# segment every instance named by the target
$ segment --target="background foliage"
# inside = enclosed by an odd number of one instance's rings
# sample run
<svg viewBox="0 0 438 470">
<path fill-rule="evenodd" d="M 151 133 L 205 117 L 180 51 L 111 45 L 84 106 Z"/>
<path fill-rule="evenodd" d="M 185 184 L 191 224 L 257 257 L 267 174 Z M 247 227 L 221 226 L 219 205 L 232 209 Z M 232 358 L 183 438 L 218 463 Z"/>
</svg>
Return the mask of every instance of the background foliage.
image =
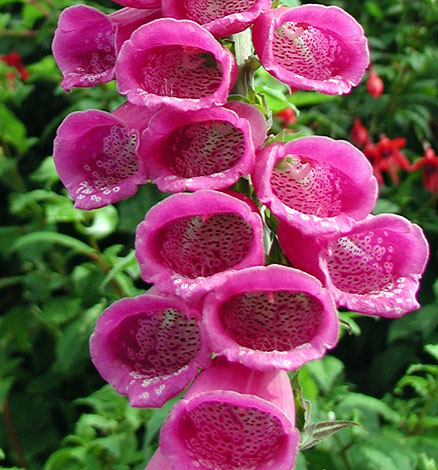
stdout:
<svg viewBox="0 0 438 470">
<path fill-rule="evenodd" d="M 61 9 L 76 3 L 71 0 L 0 0 L 0 149 L 1 226 L 0 231 L 0 469 L 20 468 L 39 470 L 142 470 L 156 447 L 159 429 L 173 403 L 151 410 L 133 409 L 102 380 L 89 362 L 88 339 L 99 313 L 117 298 L 139 294 L 147 287 L 141 281 L 133 250 L 134 230 L 148 209 L 164 196 L 150 185 L 141 187 L 136 196 L 112 206 L 86 213 L 75 209 L 57 176 L 51 157 L 53 139 L 58 125 L 69 112 L 92 108 L 112 110 L 122 102 L 113 83 L 66 93 L 59 88 L 60 75 L 49 48 Z M 437 196 L 424 189 L 420 172 L 401 171 L 397 186 L 386 174 L 376 212 L 396 212 L 423 226 L 431 246 L 431 259 L 418 296 L 423 308 L 397 321 L 361 317 L 353 312 L 342 312 L 342 318 L 349 324 L 337 349 L 323 360 L 312 363 L 291 376 L 296 389 L 299 425 L 308 429 L 302 441 L 325 433 L 323 428 L 308 428 L 316 423 L 333 419 L 352 420 L 361 424 L 342 430 L 315 447 L 300 453 L 296 469 L 329 470 L 438 470 L 438 295 L 437 272 L 438 227 Z M 383 135 L 408 139 L 403 152 L 412 162 L 421 157 L 427 141 L 438 151 L 438 45 L 438 2 L 434 0 L 368 0 L 325 2 L 343 7 L 362 23 L 370 40 L 373 68 L 384 81 L 384 93 L 376 99 L 368 94 L 364 82 L 347 97 L 332 97 L 306 92 L 288 93 L 285 87 L 260 70 L 256 74 L 256 90 L 249 98 L 255 102 L 263 95 L 274 114 L 291 107 L 297 120 L 288 124 L 274 117 L 272 131 L 278 140 L 316 133 L 349 140 L 354 117 L 359 117 L 375 143 Z M 12 52 L 18 52 L 27 74 L 3 58 Z M 87 3 L 109 13 L 116 6 L 109 1 Z M 300 2 L 284 0 L 293 7 Z"/>
</svg>

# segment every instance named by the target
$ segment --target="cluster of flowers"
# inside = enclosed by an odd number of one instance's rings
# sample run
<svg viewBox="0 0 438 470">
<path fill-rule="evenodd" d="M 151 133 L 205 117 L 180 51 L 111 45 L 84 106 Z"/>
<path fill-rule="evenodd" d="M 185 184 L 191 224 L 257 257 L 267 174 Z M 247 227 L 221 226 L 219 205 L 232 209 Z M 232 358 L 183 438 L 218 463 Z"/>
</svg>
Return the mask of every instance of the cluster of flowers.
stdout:
<svg viewBox="0 0 438 470">
<path fill-rule="evenodd" d="M 401 170 L 412 172 L 422 170 L 422 174 L 423 184 L 426 190 L 433 194 L 438 194 L 438 157 L 429 143 L 424 143 L 424 156 L 411 163 L 402 150 L 406 144 L 406 139 L 402 137 L 398 137 L 394 139 L 389 139 L 386 135 L 382 135 L 377 143 L 374 143 L 370 137 L 368 131 L 359 118 L 355 118 L 350 134 L 353 142 L 360 147 L 363 147 L 364 154 L 372 163 L 373 171 L 380 185 L 384 184 L 383 172 L 388 172 L 394 185 L 400 182 L 398 171 Z"/>
<path fill-rule="evenodd" d="M 299 442 L 292 391 L 287 372 L 323 356 L 338 340 L 337 305 L 367 314 L 398 317 L 418 307 L 415 295 L 429 252 L 421 228 L 396 215 L 370 215 L 377 197 L 377 183 L 367 158 L 349 143 L 318 136 L 264 146 L 268 130 L 265 118 L 255 106 L 241 101 L 226 101 L 239 73 L 233 54 L 218 39 L 252 27 L 253 44 L 260 63 L 274 76 L 292 87 L 334 94 L 346 93 L 361 80 L 368 63 L 368 47 L 361 26 L 340 8 L 315 5 L 272 8 L 270 0 L 125 0 L 127 7 L 107 16 L 85 5 L 68 8 L 61 16 L 53 45 L 54 55 L 64 75 L 62 87 L 88 86 L 114 79 L 127 102 L 111 114 L 97 110 L 72 113 L 61 124 L 54 144 L 54 160 L 60 176 L 79 209 L 97 208 L 135 194 L 137 186 L 150 180 L 163 192 L 174 193 L 152 208 L 136 230 L 136 252 L 143 280 L 154 285 L 146 294 L 113 303 L 99 318 L 90 342 L 92 360 L 103 378 L 128 397 L 132 406 L 159 407 L 194 380 L 184 397 L 175 405 L 161 431 L 160 446 L 146 469 L 289 470 L 294 464 Z M 277 239 L 294 267 L 265 263 L 265 241 L 270 232 L 263 220 L 269 212 L 279 219 Z M 251 181 L 259 202 L 229 189 L 243 176 Z"/>
</svg>

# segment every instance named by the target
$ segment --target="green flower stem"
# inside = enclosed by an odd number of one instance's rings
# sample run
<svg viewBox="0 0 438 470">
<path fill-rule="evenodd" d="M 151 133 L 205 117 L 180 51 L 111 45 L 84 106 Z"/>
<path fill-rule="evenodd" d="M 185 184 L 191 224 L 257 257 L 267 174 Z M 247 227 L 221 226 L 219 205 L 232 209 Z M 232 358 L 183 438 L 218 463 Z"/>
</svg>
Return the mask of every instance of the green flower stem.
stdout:
<svg viewBox="0 0 438 470">
<path fill-rule="evenodd" d="M 251 31 L 249 27 L 247 29 L 239 33 L 231 35 L 231 38 L 234 42 L 234 46 L 235 56 L 239 71 L 237 80 L 232 92 L 246 97 L 250 81 L 250 76 L 249 71 L 246 66 L 246 62 L 252 53 Z"/>
</svg>

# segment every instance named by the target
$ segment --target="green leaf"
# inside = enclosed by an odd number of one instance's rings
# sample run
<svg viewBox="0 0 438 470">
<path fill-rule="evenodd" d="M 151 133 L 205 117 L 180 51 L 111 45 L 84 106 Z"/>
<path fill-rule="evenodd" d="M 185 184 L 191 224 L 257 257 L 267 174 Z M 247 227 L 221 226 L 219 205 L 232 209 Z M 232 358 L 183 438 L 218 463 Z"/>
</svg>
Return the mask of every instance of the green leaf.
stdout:
<svg viewBox="0 0 438 470">
<path fill-rule="evenodd" d="M 43 231 L 41 232 L 35 232 L 22 236 L 12 244 L 11 252 L 18 251 L 22 251 L 26 250 L 28 246 L 32 245 L 47 244 L 47 245 L 54 244 L 58 244 L 67 248 L 69 248 L 81 254 L 94 258 L 96 254 L 95 250 L 85 243 L 70 236 L 55 232 Z"/>
<path fill-rule="evenodd" d="M 306 428 L 302 431 L 299 449 L 302 451 L 310 448 L 330 437 L 335 433 L 340 430 L 347 427 L 355 426 L 359 426 L 359 424 L 352 421 L 340 420 L 338 421 L 330 421 L 320 422 L 310 426 Z"/>
<path fill-rule="evenodd" d="M 100 288 L 102 289 L 116 276 L 120 273 L 124 271 L 129 267 L 137 265 L 137 262 L 135 254 L 135 250 L 131 250 L 131 252 L 125 257 L 120 259 L 112 268 L 108 273 L 104 280 L 101 284 Z"/>
<path fill-rule="evenodd" d="M 336 379 L 341 373 L 344 367 L 342 362 L 338 359 L 332 356 L 326 355 L 322 360 L 310 362 L 305 366 L 307 370 L 309 370 L 312 375 L 323 393 L 326 394 L 331 390 Z"/>
<path fill-rule="evenodd" d="M 7 399 L 9 392 L 12 387 L 13 383 L 15 379 L 14 377 L 9 377 L 1 378 L 0 376 L 0 404 L 1 404 Z"/>
<path fill-rule="evenodd" d="M 44 184 L 46 189 L 52 188 L 53 184 L 59 181 L 59 177 L 55 167 L 53 157 L 48 155 L 42 162 L 39 166 L 38 169 L 33 172 L 30 177 L 31 180 L 37 183 Z"/>
<path fill-rule="evenodd" d="M 109 205 L 102 208 L 87 212 L 87 214 L 92 217 L 92 222 L 90 226 L 86 226 L 78 222 L 75 227 L 82 233 L 95 238 L 96 239 L 101 239 L 106 237 L 116 230 L 119 220 L 118 213 L 115 207 L 111 205 Z"/>
<path fill-rule="evenodd" d="M 41 311 L 41 315 L 43 318 L 56 325 L 61 325 L 67 322 L 73 318 L 78 314 L 80 308 L 81 300 L 77 298 L 63 296 L 65 297 L 55 297 L 48 299 L 49 300 L 43 304 Z"/>
<path fill-rule="evenodd" d="M 438 361 L 438 344 L 429 344 L 424 347 L 424 350 L 432 356 Z"/>
<path fill-rule="evenodd" d="M 0 103 L 0 136 L 8 143 L 16 147 L 20 153 L 24 153 L 29 148 L 36 143 L 37 139 L 28 139 L 26 136 L 26 127 L 6 106 Z"/>
<path fill-rule="evenodd" d="M 400 418 L 398 413 L 393 410 L 386 404 L 382 401 L 376 398 L 358 393 L 350 393 L 340 402 L 337 408 L 337 414 L 343 416 L 349 416 L 356 409 L 361 409 L 381 416 L 391 423 L 399 424 Z"/>
</svg>

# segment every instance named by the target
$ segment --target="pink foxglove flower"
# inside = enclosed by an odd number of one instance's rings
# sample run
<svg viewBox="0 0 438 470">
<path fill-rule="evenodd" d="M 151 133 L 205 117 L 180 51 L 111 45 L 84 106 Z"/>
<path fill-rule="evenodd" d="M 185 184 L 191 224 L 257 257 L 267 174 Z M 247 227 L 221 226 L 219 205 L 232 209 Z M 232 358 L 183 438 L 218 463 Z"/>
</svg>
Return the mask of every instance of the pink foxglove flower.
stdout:
<svg viewBox="0 0 438 470">
<path fill-rule="evenodd" d="M 282 220 L 310 235 L 348 231 L 356 220 L 364 219 L 373 209 L 377 196 L 378 185 L 368 161 L 362 153 L 348 142 L 335 140 L 327 137 L 314 136 L 302 138 L 286 143 L 280 143 L 267 146 L 257 155 L 257 162 L 253 175 L 253 183 L 259 200 L 268 206 L 272 213 Z"/>
<path fill-rule="evenodd" d="M 111 14 L 107 15 L 94 8 L 84 5 L 75 5 L 64 10 L 59 19 L 58 27 L 55 33 L 52 47 L 55 59 L 62 72 L 64 78 L 61 84 L 65 91 L 70 91 L 72 87 L 90 87 L 100 83 L 105 83 L 114 79 L 115 67 L 117 55 L 121 46 L 130 36 L 132 32 L 140 26 L 161 16 L 161 10 L 157 9 L 151 10 L 137 10 L 130 8 L 125 8 Z"/>
<path fill-rule="evenodd" d="M 116 76 L 120 93 L 127 96 L 129 101 L 138 105 L 153 106 L 165 103 L 183 110 L 195 110 L 212 106 L 225 104 L 229 92 L 237 77 L 237 65 L 231 52 L 223 46 L 207 31 L 196 23 L 188 20 L 176 20 L 169 17 L 157 20 L 137 29 L 122 48 L 116 66 Z"/>
<path fill-rule="evenodd" d="M 309 4 L 294 8 L 287 7 L 272 9 L 259 16 L 254 25 L 253 32 L 254 47 L 263 67 L 278 79 L 296 89 L 313 90 L 328 94 L 340 94 L 349 93 L 352 87 L 359 84 L 369 63 L 368 43 L 361 25 L 350 15 L 338 7 Z"/>
<path fill-rule="evenodd" d="M 262 114 L 253 106 L 238 102 L 232 102 L 223 107 L 214 107 L 203 110 L 182 112 L 169 108 L 164 108 L 153 117 L 142 136 L 142 142 L 138 152 L 140 164 L 144 165 L 152 183 L 157 184 L 160 190 L 166 192 L 194 191 L 201 189 L 223 189 L 232 185 L 243 175 L 250 173 L 254 167 L 255 150 L 261 147 L 266 137 L 266 121 Z"/>
<path fill-rule="evenodd" d="M 234 272 L 221 287 L 208 294 L 205 300 L 203 310 L 203 328 L 207 333 L 213 352 L 225 355 L 228 360 L 241 363 L 254 369 L 265 370 L 276 368 L 291 370 L 297 369 L 309 361 L 321 358 L 327 350 L 335 347 L 338 336 L 338 320 L 336 308 L 330 292 L 315 278 L 306 273 L 285 266 L 271 265 L 248 268 Z"/>
<path fill-rule="evenodd" d="M 370 216 L 354 225 L 350 232 L 314 241 L 302 236 L 297 237 L 295 232 L 283 224 L 279 230 L 279 240 L 286 255 L 295 266 L 312 271 L 317 276 L 322 274 L 323 282 L 332 293 L 337 304 L 361 313 L 391 318 L 397 318 L 420 307 L 415 296 L 429 256 L 428 244 L 420 227 L 397 215 L 391 214 L 382 214 L 377 216 Z M 314 269 L 318 262 L 320 268 Z"/>
<path fill-rule="evenodd" d="M 236 363 L 229 363 L 221 358 L 216 358 L 211 367 L 200 374 L 189 389 L 184 399 L 175 405 L 162 429 L 160 440 L 161 453 L 174 465 L 170 468 L 181 470 L 191 470 L 195 468 L 199 470 L 234 470 L 238 469 L 253 470 L 289 470 L 293 467 L 298 446 L 299 434 L 295 427 L 295 413 L 291 385 L 286 372 L 273 370 L 266 372 L 257 371 Z"/>
<path fill-rule="evenodd" d="M 143 279 L 147 282 L 154 283 L 159 291 L 175 294 L 191 301 L 197 301 L 197 297 L 222 284 L 231 270 L 263 264 L 264 258 L 262 241 L 263 229 L 261 217 L 246 203 L 227 194 L 210 190 L 201 190 L 194 193 L 181 193 L 170 196 L 157 204 L 147 213 L 144 221 L 137 227 L 136 240 L 136 253 Z"/>
<path fill-rule="evenodd" d="M 261 13 L 268 10 L 271 6 L 271 0 L 223 0 L 219 1 L 215 0 L 162 0 L 163 15 L 180 19 L 190 19 L 202 25 L 216 37 L 224 37 L 242 31 L 252 24 Z"/>
<path fill-rule="evenodd" d="M 150 110 L 132 105 L 128 103 L 119 108 L 113 113 L 96 110 L 70 113 L 59 127 L 54 144 L 54 162 L 61 180 L 66 187 L 70 195 L 75 201 L 75 207 L 88 210 L 95 209 L 131 196 L 136 193 L 138 185 L 147 183 L 147 177 L 139 169 L 136 154 L 139 134 L 148 122 L 151 114 Z"/>
<path fill-rule="evenodd" d="M 138 9 L 148 9 L 161 8 L 161 6 L 162 0 L 112 0 L 119 4 L 124 6 L 133 8 Z"/>
<path fill-rule="evenodd" d="M 160 448 L 158 448 L 147 465 L 144 470 L 172 470 L 172 468 L 171 463 L 169 459 L 163 455 Z"/>
<path fill-rule="evenodd" d="M 90 349 L 92 361 L 102 377 L 112 385 L 120 394 L 128 395 L 131 406 L 140 407 L 160 407 L 169 399 L 183 390 L 198 372 L 198 368 L 209 367 L 211 354 L 200 334 L 198 323 L 200 312 L 189 308 L 184 302 L 177 298 L 146 294 L 132 298 L 125 298 L 111 305 L 98 319 L 95 330 L 90 340 Z"/>
</svg>

